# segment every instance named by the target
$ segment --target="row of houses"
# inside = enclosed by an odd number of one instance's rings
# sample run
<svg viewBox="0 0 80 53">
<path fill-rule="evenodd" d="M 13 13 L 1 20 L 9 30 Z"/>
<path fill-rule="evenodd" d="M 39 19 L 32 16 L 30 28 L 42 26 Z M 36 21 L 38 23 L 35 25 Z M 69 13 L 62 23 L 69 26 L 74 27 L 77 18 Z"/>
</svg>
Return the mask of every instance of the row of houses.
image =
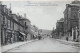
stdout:
<svg viewBox="0 0 80 53">
<path fill-rule="evenodd" d="M 58 20 L 56 24 L 56 28 L 53 32 L 54 35 L 53 36 L 57 37 L 55 38 L 66 39 L 67 37 L 68 40 L 75 41 L 80 41 L 80 1 L 74 1 L 69 4 L 66 4 L 66 8 L 63 13 L 64 13 L 64 18 L 62 18 L 59 20 Z"/>
<path fill-rule="evenodd" d="M 0 32 L 1 44 L 4 45 L 9 44 L 20 41 L 30 40 L 33 39 L 35 35 L 34 32 L 38 32 L 38 29 L 35 30 L 35 28 L 36 28 L 38 27 L 34 27 L 33 24 L 32 26 L 30 20 L 26 18 L 26 14 L 24 14 L 24 16 L 17 14 L 13 14 L 11 8 L 7 8 L 7 6 L 2 4 L 2 2 L 0 2 Z M 38 35 L 37 33 L 36 35 Z M 34 28 L 34 29 L 33 30 L 33 28 Z"/>
</svg>

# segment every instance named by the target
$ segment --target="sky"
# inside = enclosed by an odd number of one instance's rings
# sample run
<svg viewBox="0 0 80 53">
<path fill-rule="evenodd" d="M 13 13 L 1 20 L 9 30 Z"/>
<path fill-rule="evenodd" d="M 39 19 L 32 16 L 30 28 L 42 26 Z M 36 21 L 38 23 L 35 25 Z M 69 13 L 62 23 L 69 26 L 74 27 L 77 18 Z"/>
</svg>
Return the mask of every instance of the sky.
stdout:
<svg viewBox="0 0 80 53">
<path fill-rule="evenodd" d="M 9 8 L 10 8 L 10 2 L 11 4 L 11 8 L 12 12 L 17 14 L 18 12 L 19 14 L 24 16 L 24 14 L 25 12 L 27 17 L 31 22 L 31 24 L 36 26 L 40 29 L 44 29 L 51 30 L 54 28 L 52 27 L 56 28 L 56 24 L 57 20 L 61 19 L 59 18 L 64 18 L 64 14 L 63 13 L 65 9 L 67 3 L 70 3 L 72 1 L 32 1 L 28 0 L 30 1 L 3 1 L 2 3 L 8 6 L 6 7 Z"/>
</svg>

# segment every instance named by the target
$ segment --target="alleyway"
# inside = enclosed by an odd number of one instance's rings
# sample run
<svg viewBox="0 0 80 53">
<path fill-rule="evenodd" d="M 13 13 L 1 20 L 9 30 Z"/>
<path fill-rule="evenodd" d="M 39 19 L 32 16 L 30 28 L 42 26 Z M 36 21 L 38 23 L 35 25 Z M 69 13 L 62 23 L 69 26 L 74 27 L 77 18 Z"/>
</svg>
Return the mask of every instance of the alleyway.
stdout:
<svg viewBox="0 0 80 53">
<path fill-rule="evenodd" d="M 63 44 L 60 42 L 54 39 L 48 38 L 47 38 L 37 41 L 25 44 L 21 46 L 15 48 L 8 51 L 6 52 L 75 52 L 79 51 L 79 48 L 74 46 Z"/>
</svg>

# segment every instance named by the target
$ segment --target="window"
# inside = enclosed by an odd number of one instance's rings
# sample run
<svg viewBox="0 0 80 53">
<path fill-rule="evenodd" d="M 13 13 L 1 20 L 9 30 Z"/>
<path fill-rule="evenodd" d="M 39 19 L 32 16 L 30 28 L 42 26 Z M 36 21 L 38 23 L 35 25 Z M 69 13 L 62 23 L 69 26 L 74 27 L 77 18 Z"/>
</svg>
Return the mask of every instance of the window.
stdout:
<svg viewBox="0 0 80 53">
<path fill-rule="evenodd" d="M 14 21 L 13 23 L 13 31 L 14 29 Z"/>
<path fill-rule="evenodd" d="M 5 16 L 3 16 L 3 24 L 5 24 Z"/>
<path fill-rule="evenodd" d="M 8 26 L 8 18 L 7 20 L 7 28 Z"/>
<path fill-rule="evenodd" d="M 13 22 L 11 20 L 11 28 L 13 31 Z"/>
<path fill-rule="evenodd" d="M 11 28 L 11 19 L 10 21 L 10 30 Z"/>
<path fill-rule="evenodd" d="M 8 20 L 8 27 L 10 30 L 10 20 Z"/>
<path fill-rule="evenodd" d="M 26 27 L 26 23 L 25 21 L 25 25 Z"/>
</svg>

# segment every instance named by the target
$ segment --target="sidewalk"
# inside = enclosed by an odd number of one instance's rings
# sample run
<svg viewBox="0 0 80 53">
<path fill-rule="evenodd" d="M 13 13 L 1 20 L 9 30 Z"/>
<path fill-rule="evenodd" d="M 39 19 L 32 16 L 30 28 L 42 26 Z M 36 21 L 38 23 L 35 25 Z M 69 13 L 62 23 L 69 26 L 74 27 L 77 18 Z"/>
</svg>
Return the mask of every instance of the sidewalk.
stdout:
<svg viewBox="0 0 80 53">
<path fill-rule="evenodd" d="M 64 44 L 69 45 L 80 47 L 80 42 L 78 42 L 68 41 L 61 39 L 55 39 L 57 40 Z"/>
<path fill-rule="evenodd" d="M 1 45 L 0 47 L 0 53 L 1 53 Z"/>
<path fill-rule="evenodd" d="M 4 52 L 14 48 L 22 45 L 28 43 L 35 41 L 36 40 L 30 40 L 30 41 L 18 42 L 12 44 L 6 45 L 1 47 L 1 52 Z"/>
</svg>

